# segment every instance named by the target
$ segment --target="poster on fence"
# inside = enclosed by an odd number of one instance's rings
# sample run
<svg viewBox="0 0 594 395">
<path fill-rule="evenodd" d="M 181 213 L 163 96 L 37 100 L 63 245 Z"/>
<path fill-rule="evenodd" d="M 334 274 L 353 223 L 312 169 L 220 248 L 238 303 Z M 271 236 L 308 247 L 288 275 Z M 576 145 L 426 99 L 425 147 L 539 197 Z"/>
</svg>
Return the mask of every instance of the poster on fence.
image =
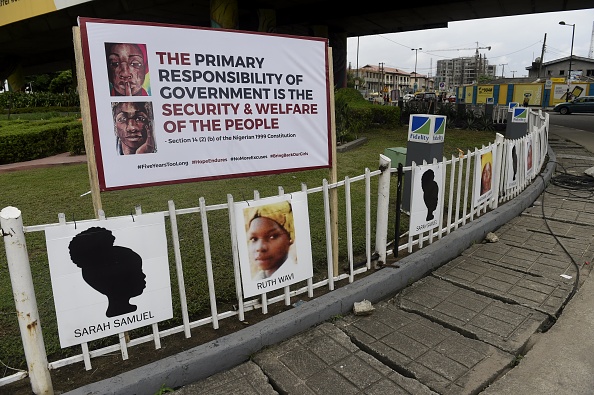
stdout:
<svg viewBox="0 0 594 395">
<path fill-rule="evenodd" d="M 236 224 L 236 233 L 244 298 L 261 294 L 285 287 L 307 279 L 313 277 L 313 265 L 307 201 L 307 195 L 304 191 L 287 195 L 256 200 L 238 202 L 234 205 Z"/>
<path fill-rule="evenodd" d="M 163 213 L 155 213 L 100 220 L 91 220 L 46 228 L 45 234 L 60 343 L 63 348 L 120 333 L 162 321 L 173 317 L 170 280 L 164 217 Z"/>
<path fill-rule="evenodd" d="M 476 207 L 491 198 L 494 192 L 493 189 L 493 176 L 494 168 L 495 146 L 489 146 L 489 147 L 478 150 L 475 158 L 473 190 L 473 207 Z"/>
<path fill-rule="evenodd" d="M 438 227 L 442 215 L 441 210 L 443 206 L 443 187 L 444 183 L 443 176 L 443 163 L 436 163 L 418 166 L 414 166 L 412 176 L 411 207 L 409 226 L 409 235 L 414 236 Z"/>
<path fill-rule="evenodd" d="M 532 135 L 534 148 L 533 151 L 533 174 L 536 175 L 539 173 L 541 164 L 542 152 L 542 144 L 541 136 L 544 134 L 541 134 L 539 128 L 534 127 Z"/>
<path fill-rule="evenodd" d="M 519 177 L 519 164 L 518 157 L 520 150 L 520 144 L 521 140 L 508 140 L 506 143 L 506 163 L 505 172 L 506 176 L 505 181 L 506 189 L 510 189 L 516 187 L 519 183 L 518 179 Z"/>
<path fill-rule="evenodd" d="M 163 184 L 277 173 L 331 167 L 331 120 L 329 106 L 329 92 L 328 39 L 181 26 L 79 18 L 99 185 L 102 191 Z"/>
<path fill-rule="evenodd" d="M 528 134 L 524 140 L 525 148 L 525 174 L 526 178 L 531 179 L 534 169 L 533 162 L 534 153 L 533 146 L 532 134 Z"/>
</svg>

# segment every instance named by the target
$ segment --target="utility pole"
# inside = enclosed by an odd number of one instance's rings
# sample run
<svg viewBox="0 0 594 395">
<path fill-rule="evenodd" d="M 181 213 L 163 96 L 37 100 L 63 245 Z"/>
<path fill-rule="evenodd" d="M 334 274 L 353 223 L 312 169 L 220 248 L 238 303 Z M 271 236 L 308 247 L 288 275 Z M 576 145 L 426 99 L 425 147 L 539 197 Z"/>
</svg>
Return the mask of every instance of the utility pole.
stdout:
<svg viewBox="0 0 594 395">
<path fill-rule="evenodd" d="M 502 71 L 501 78 L 504 78 L 504 71 L 505 65 L 508 65 L 506 64 L 500 64 L 501 67 L 502 65 Z"/>
<path fill-rule="evenodd" d="M 517 72 L 512 70 L 511 73 L 512 71 L 512 78 L 515 78 L 515 72 Z"/>
<path fill-rule="evenodd" d="M 415 67 L 414 71 L 415 77 L 413 90 L 416 91 L 417 89 L 417 59 L 418 51 L 423 49 L 421 48 L 411 48 L 411 50 L 415 51 Z"/>
<path fill-rule="evenodd" d="M 543 44 L 541 54 L 540 61 L 537 78 L 540 78 L 541 76 L 541 72 L 544 61 L 544 56 L 546 44 L 546 38 L 547 34 L 545 32 L 544 37 Z"/>
<path fill-rule="evenodd" d="M 380 62 L 379 65 L 380 76 L 381 80 L 379 84 L 379 91 L 383 96 L 384 78 L 384 70 L 383 65 L 384 67 L 384 62 Z"/>
</svg>

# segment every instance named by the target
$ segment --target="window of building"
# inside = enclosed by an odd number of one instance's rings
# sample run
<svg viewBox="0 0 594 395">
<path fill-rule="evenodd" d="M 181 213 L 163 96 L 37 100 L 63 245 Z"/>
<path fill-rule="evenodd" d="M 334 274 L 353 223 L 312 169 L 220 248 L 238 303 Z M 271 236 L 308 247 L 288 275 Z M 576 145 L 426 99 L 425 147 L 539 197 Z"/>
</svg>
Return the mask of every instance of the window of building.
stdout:
<svg viewBox="0 0 594 395">
<path fill-rule="evenodd" d="M 559 73 L 559 75 L 565 75 L 565 70 L 560 70 Z"/>
</svg>

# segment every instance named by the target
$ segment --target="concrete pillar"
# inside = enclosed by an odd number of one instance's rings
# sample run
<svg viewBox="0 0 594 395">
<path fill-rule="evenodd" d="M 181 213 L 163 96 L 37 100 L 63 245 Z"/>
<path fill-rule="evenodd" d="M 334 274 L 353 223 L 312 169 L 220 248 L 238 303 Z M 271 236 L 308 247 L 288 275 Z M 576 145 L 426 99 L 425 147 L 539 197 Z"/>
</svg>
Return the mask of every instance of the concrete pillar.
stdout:
<svg viewBox="0 0 594 395">
<path fill-rule="evenodd" d="M 347 36 L 346 32 L 339 32 L 331 31 L 329 37 L 329 44 L 332 48 L 333 60 L 334 86 L 336 89 L 345 88 L 347 85 Z"/>
<path fill-rule="evenodd" d="M 211 27 L 215 28 L 232 29 L 239 29 L 239 9 L 237 0 L 211 0 L 210 5 Z"/>
<path fill-rule="evenodd" d="M 258 31 L 263 32 L 272 33 L 276 31 L 276 11 L 272 9 L 259 9 L 257 13 L 258 17 Z"/>
</svg>

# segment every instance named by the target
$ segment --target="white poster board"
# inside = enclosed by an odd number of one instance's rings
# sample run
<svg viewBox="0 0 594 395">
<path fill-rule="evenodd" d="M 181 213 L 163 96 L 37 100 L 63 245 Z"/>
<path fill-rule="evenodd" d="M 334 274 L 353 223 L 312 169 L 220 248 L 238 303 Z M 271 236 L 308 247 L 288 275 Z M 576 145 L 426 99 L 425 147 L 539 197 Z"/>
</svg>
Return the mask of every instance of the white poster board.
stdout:
<svg viewBox="0 0 594 395">
<path fill-rule="evenodd" d="M 526 178 L 531 178 L 534 172 L 534 151 L 533 134 L 528 134 L 525 139 L 525 154 L 526 152 L 525 159 L 525 172 Z"/>
<path fill-rule="evenodd" d="M 473 190 L 473 207 L 476 207 L 480 204 L 491 198 L 494 192 L 493 187 L 495 165 L 494 161 L 496 156 L 495 152 L 496 150 L 495 146 L 489 146 L 489 147 L 478 150 L 475 158 Z"/>
<path fill-rule="evenodd" d="M 443 163 L 440 163 L 417 166 L 413 167 L 412 179 L 411 208 L 409 226 L 409 235 L 412 236 L 428 231 L 435 228 L 439 225 L 442 214 L 441 210 L 443 206 L 443 187 L 444 183 L 443 176 Z"/>
<path fill-rule="evenodd" d="M 236 222 L 236 233 L 244 298 L 272 291 L 313 277 L 313 267 L 307 198 L 307 194 L 303 192 L 296 192 L 288 195 L 235 203 L 234 207 Z"/>
<path fill-rule="evenodd" d="M 314 169 L 331 166 L 331 120 L 329 108 L 329 75 L 327 38 L 302 37 L 180 26 L 79 18 L 100 190 L 111 190 L 153 185 Z"/>
<path fill-rule="evenodd" d="M 173 314 L 165 226 L 163 212 L 136 216 L 119 217 L 111 219 L 86 221 L 46 228 L 46 239 L 51 279 L 61 347 L 66 347 L 113 335 L 172 318 Z"/>
<path fill-rule="evenodd" d="M 506 165 L 505 169 L 506 179 L 506 189 L 511 189 L 515 187 L 519 184 L 520 168 L 520 164 L 521 150 L 521 140 L 518 139 L 514 140 L 510 140 L 506 141 Z"/>
</svg>

